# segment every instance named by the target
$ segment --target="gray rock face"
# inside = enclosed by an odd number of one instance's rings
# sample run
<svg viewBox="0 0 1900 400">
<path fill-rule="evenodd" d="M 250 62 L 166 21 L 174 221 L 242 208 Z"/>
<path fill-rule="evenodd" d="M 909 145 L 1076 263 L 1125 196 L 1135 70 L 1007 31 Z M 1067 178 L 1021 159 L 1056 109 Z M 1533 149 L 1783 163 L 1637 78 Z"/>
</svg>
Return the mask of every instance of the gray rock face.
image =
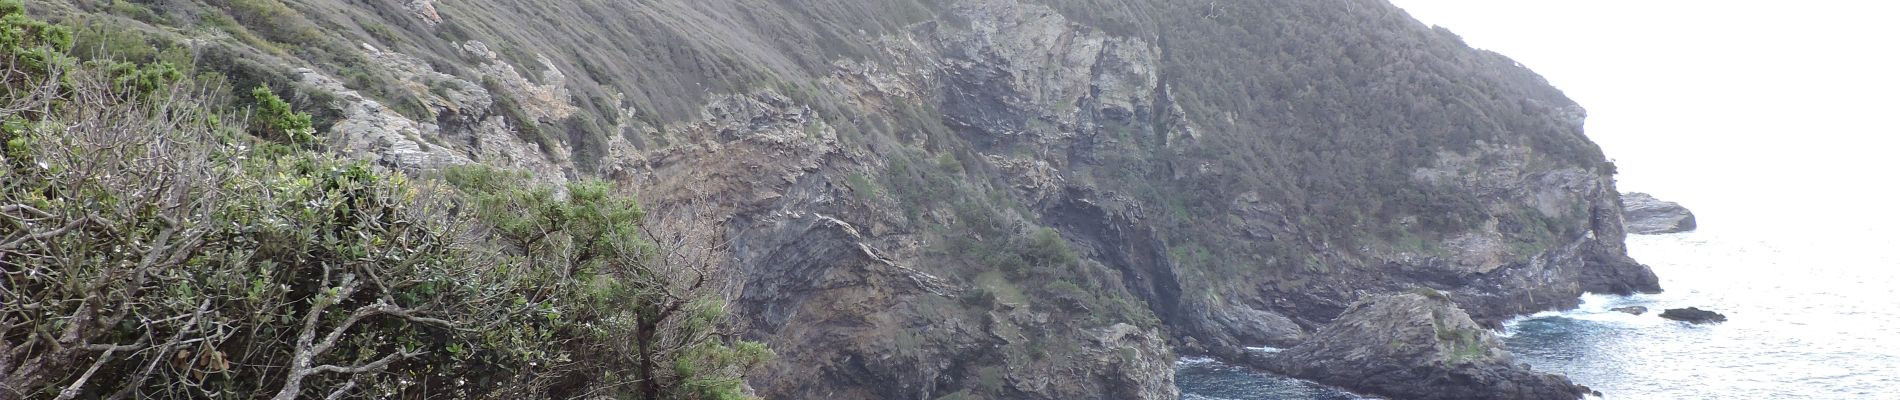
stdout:
<svg viewBox="0 0 1900 400">
<path fill-rule="evenodd" d="M 782 95 L 761 92 L 740 96 L 719 96 L 705 107 L 698 121 L 668 126 L 669 148 L 609 164 L 614 178 L 642 189 L 655 221 L 665 230 L 731 238 L 732 274 L 743 289 L 733 304 L 740 329 L 749 337 L 768 343 L 777 354 L 773 364 L 751 375 L 754 389 L 768 398 L 935 398 L 954 393 L 1005 398 L 1090 398 L 1169 399 L 1179 396 L 1172 380 L 1173 352 L 1159 327 L 1117 323 L 1088 326 L 1063 322 L 1064 315 L 1028 305 L 997 302 L 970 308 L 974 287 L 920 257 L 918 238 L 892 231 L 902 220 L 901 210 L 832 177 L 871 173 L 876 158 L 841 147 L 834 128 Z M 1075 346 L 1058 356 L 1032 360 L 1013 350 L 1058 337 Z M 891 97 L 902 90 L 902 81 L 890 80 L 885 87 Z M 987 393 L 969 394 L 966 390 L 979 385 Z"/>
<path fill-rule="evenodd" d="M 1355 303 L 1340 317 L 1317 332 L 1309 341 L 1271 356 L 1263 363 L 1266 368 L 1290 375 L 1398 399 L 1576 399 L 1593 392 L 1560 376 L 1532 371 L 1527 365 L 1516 364 L 1499 339 L 1476 323 L 1457 306 L 1437 292 L 1377 296 Z"/>
<path fill-rule="evenodd" d="M 1632 192 L 1623 194 L 1622 198 L 1626 225 L 1629 232 L 1635 234 L 1662 234 L 1692 231 L 1696 229 L 1696 221 L 1693 213 L 1678 203 L 1660 200 L 1648 194 Z"/>
<path fill-rule="evenodd" d="M 313 70 L 303 69 L 298 71 L 304 83 L 333 93 L 339 100 L 336 106 L 341 109 L 342 117 L 326 133 L 334 150 L 358 159 L 375 160 L 378 164 L 408 171 L 437 169 L 448 165 L 469 164 L 471 160 L 451 149 L 424 139 L 425 135 L 432 137 L 440 133 L 434 125 L 415 122 L 389 109 L 376 100 L 366 98 L 357 92 L 346 88 L 340 81 Z"/>
<path fill-rule="evenodd" d="M 300 68 L 296 71 L 302 84 L 333 95 L 337 101 L 329 106 L 336 108 L 341 117 L 324 134 L 332 151 L 406 172 L 434 171 L 450 165 L 479 163 L 527 171 L 538 180 L 553 182 L 565 181 L 569 175 L 566 145 L 557 142 L 539 145 L 522 140 L 503 117 L 493 112 L 494 96 L 480 85 L 459 77 L 436 71 L 426 62 L 402 53 L 383 50 L 364 44 L 363 51 L 367 60 L 406 81 L 434 88 L 418 91 L 427 94 L 419 100 L 437 117 L 434 121 L 412 119 L 375 100 L 347 87 L 342 81 L 322 71 Z M 509 68 L 498 67 L 491 59 L 486 77 L 500 76 L 498 88 L 527 93 L 536 88 Z M 548 100 L 543 108 L 560 108 L 565 100 Z M 480 42 L 471 42 L 470 46 L 479 48 Z M 429 2 L 412 3 L 428 6 Z"/>
</svg>

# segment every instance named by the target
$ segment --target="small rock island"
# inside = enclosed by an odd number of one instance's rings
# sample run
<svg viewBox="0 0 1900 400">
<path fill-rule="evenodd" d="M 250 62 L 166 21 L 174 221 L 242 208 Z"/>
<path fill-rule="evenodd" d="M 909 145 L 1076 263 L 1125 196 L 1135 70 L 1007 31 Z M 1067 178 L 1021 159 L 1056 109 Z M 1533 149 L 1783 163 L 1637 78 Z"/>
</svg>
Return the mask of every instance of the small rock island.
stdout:
<svg viewBox="0 0 1900 400">
<path fill-rule="evenodd" d="M 1716 312 L 1704 310 L 1694 307 L 1687 307 L 1689 308 L 1669 309 L 1660 314 L 1662 318 L 1673 320 L 1687 322 L 1694 324 L 1704 324 L 1726 322 L 1726 316 Z"/>
<path fill-rule="evenodd" d="M 1694 231 L 1697 227 L 1695 216 L 1691 211 L 1677 203 L 1658 199 L 1648 194 L 1632 192 L 1622 194 L 1626 228 L 1629 234 L 1662 234 Z"/>
</svg>

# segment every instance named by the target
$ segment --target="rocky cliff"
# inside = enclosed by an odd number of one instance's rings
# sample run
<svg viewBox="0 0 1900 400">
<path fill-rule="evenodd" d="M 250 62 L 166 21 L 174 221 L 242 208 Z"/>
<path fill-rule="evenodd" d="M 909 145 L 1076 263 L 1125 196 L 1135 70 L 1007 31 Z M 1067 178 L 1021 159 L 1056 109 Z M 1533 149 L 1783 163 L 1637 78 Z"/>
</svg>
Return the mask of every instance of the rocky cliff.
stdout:
<svg viewBox="0 0 1900 400">
<path fill-rule="evenodd" d="M 263 84 L 295 92 L 298 107 L 318 110 L 328 148 L 418 174 L 452 164 L 485 163 L 526 170 L 549 182 L 598 175 L 638 192 L 664 230 L 718 238 L 736 318 L 748 338 L 766 342 L 781 355 L 750 384 L 767 398 L 1173 398 L 1172 362 L 1179 347 L 1232 357 L 1245 345 L 1295 346 L 1367 296 L 1430 287 L 1463 308 L 1477 324 L 1494 326 L 1509 316 L 1574 306 L 1581 292 L 1657 292 L 1656 277 L 1624 254 L 1624 217 L 1610 164 L 1583 135 L 1584 111 L 1537 75 L 1500 55 L 1468 47 L 1454 33 L 1421 24 L 1384 0 L 1187 3 L 1159 0 L 948 0 L 752 2 L 506 1 L 177 0 L 163 3 L 72 0 L 32 5 L 44 12 L 85 23 L 131 49 L 174 49 L 223 72 L 238 88 Z"/>
</svg>

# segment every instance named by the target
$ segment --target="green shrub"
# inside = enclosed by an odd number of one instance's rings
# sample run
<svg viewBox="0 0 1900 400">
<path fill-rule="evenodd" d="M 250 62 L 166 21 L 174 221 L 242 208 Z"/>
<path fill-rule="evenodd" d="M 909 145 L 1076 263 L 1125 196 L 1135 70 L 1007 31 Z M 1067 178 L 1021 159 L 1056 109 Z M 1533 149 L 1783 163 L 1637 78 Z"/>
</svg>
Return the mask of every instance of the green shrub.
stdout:
<svg viewBox="0 0 1900 400">
<path fill-rule="evenodd" d="M 72 58 L 66 54 L 75 41 L 71 27 L 44 22 L 26 15 L 24 5 L 20 0 L 0 0 L 0 63 L 15 65 L 19 75 L 0 77 L 0 82 L 15 87 L 25 80 L 44 76 L 54 68 L 71 62 Z"/>
<path fill-rule="evenodd" d="M 372 21 L 359 21 L 363 29 L 373 37 L 378 40 L 385 46 L 394 46 L 400 43 L 402 35 L 398 33 L 392 28 L 386 25 Z"/>
<path fill-rule="evenodd" d="M 168 62 L 157 62 L 141 65 L 124 62 L 116 62 L 107 67 L 107 71 L 113 78 L 114 83 L 119 87 L 141 95 L 145 95 L 157 92 L 169 85 L 184 78 L 184 73 Z M 309 116 L 305 115 L 306 123 Z"/>
<path fill-rule="evenodd" d="M 158 24 L 170 22 L 162 16 L 156 13 L 150 8 L 145 5 L 124 0 L 112 0 L 108 8 L 111 13 L 124 16 L 148 23 Z"/>
<path fill-rule="evenodd" d="M 1051 266 L 1070 266 L 1079 262 L 1078 256 L 1068 247 L 1068 243 L 1053 229 L 1047 228 L 1042 228 L 1032 235 L 1028 243 L 1024 256 L 1031 264 Z"/>
<path fill-rule="evenodd" d="M 758 343 L 720 339 L 725 319 L 724 304 L 713 291 L 703 255 L 662 252 L 642 237 L 644 212 L 631 196 L 617 194 L 611 186 L 598 180 L 568 183 L 564 197 L 550 187 L 531 183 L 527 175 L 480 166 L 454 167 L 444 172 L 446 180 L 461 191 L 476 217 L 511 255 L 545 267 L 534 270 L 539 285 L 551 288 L 548 299 L 574 299 L 562 317 L 579 332 L 567 346 L 585 349 L 571 354 L 573 364 L 584 367 L 578 376 L 567 374 L 565 380 L 612 386 L 612 382 L 603 382 L 601 372 L 635 383 L 624 390 L 649 398 L 685 393 L 682 398 L 728 399 L 741 398 L 743 373 L 771 358 L 771 352 Z M 718 251 L 717 247 L 705 247 L 704 252 Z"/>
<path fill-rule="evenodd" d="M 871 182 L 869 178 L 861 174 L 854 174 L 847 177 L 846 181 L 847 185 L 852 191 L 855 194 L 861 198 L 867 200 L 874 199 L 879 195 L 876 186 Z"/>
<path fill-rule="evenodd" d="M 113 59 L 137 62 L 145 62 L 155 59 L 159 47 L 154 44 L 152 39 L 142 32 L 126 27 L 117 18 L 100 18 L 79 25 L 74 34 L 73 54 L 85 60 Z"/>
<path fill-rule="evenodd" d="M 312 118 L 309 114 L 293 111 L 288 103 L 274 93 L 266 86 L 259 86 L 251 92 L 256 103 L 252 116 L 255 128 L 261 137 L 296 145 L 310 145 L 316 142 L 315 131 L 312 125 Z"/>
</svg>

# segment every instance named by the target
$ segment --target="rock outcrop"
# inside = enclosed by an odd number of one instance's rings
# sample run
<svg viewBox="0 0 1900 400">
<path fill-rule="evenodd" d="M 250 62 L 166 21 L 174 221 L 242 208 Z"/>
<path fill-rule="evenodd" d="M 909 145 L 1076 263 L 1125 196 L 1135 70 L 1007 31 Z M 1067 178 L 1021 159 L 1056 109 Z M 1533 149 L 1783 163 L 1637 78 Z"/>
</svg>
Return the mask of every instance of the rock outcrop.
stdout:
<svg viewBox="0 0 1900 400">
<path fill-rule="evenodd" d="M 1725 315 L 1716 312 L 1704 310 L 1694 307 L 1669 309 L 1660 314 L 1662 318 L 1696 324 L 1704 324 L 1725 322 L 1727 319 Z"/>
<path fill-rule="evenodd" d="M 436 9 L 434 5 L 434 0 L 408 0 L 406 7 L 425 23 L 431 26 L 439 24 L 443 21 Z"/>
<path fill-rule="evenodd" d="M 1634 234 L 1661 234 L 1694 231 L 1696 227 L 1696 219 L 1692 212 L 1678 203 L 1660 200 L 1648 194 L 1632 192 L 1622 194 L 1624 214 L 1628 231 Z"/>
<path fill-rule="evenodd" d="M 1375 296 L 1351 305 L 1342 316 L 1317 331 L 1309 341 L 1272 355 L 1261 364 L 1276 372 L 1397 399 L 1555 399 L 1571 400 L 1594 393 L 1586 387 L 1571 383 L 1564 377 L 1532 371 L 1527 365 L 1516 364 L 1499 339 L 1475 322 L 1442 294 L 1426 290 L 1416 293 Z"/>
<path fill-rule="evenodd" d="M 1627 307 L 1620 307 L 1612 309 L 1612 311 L 1620 312 L 1633 315 L 1641 315 L 1647 313 L 1648 309 L 1642 306 L 1631 306 Z"/>
</svg>

